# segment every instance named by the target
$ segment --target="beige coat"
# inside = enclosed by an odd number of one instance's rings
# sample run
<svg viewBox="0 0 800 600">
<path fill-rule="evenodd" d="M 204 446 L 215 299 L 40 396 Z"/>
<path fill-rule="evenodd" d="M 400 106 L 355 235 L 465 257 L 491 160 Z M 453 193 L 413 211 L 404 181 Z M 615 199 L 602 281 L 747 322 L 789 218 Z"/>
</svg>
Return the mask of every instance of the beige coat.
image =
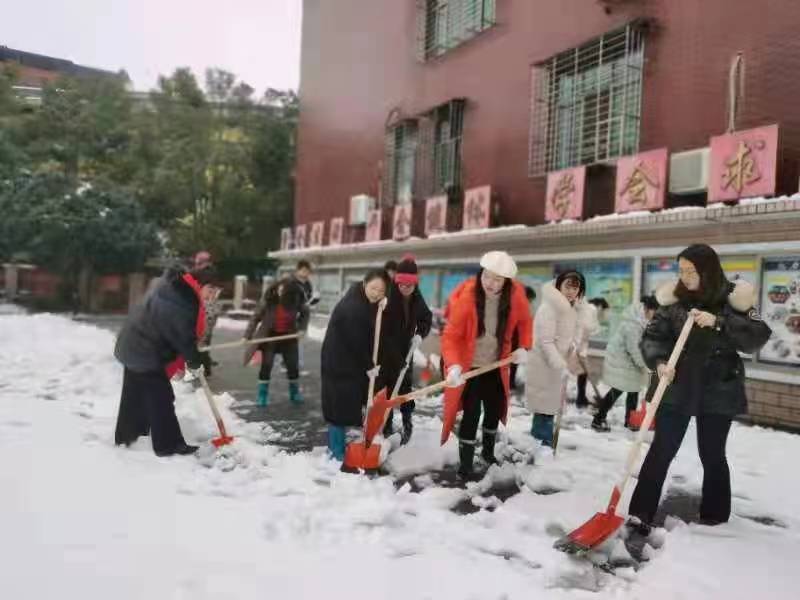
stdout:
<svg viewBox="0 0 800 600">
<path fill-rule="evenodd" d="M 569 360 L 574 370 L 578 370 L 574 354 L 575 350 L 596 326 L 596 314 L 591 311 L 591 306 L 583 298 L 573 305 L 555 288 L 554 281 L 542 287 L 543 301 L 536 313 L 534 324 L 534 346 L 529 354 L 526 369 L 526 398 L 529 411 L 554 415 L 560 407 L 562 384 Z"/>
</svg>

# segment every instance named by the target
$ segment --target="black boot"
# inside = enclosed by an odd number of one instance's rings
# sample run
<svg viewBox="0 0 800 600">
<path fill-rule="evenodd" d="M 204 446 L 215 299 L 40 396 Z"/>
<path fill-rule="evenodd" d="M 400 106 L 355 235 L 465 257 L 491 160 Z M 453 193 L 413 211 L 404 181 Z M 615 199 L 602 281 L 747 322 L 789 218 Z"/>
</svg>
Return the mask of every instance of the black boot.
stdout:
<svg viewBox="0 0 800 600">
<path fill-rule="evenodd" d="M 598 413 L 594 418 L 591 424 L 592 429 L 598 432 L 610 432 L 610 427 L 606 421 L 605 416 Z"/>
<path fill-rule="evenodd" d="M 499 464 L 499 463 L 495 456 L 494 452 L 496 437 L 496 430 L 493 432 L 488 432 L 484 429 L 482 444 L 482 457 L 489 467 L 493 464 Z"/>
<path fill-rule="evenodd" d="M 473 464 L 475 449 L 475 442 L 473 441 L 465 442 L 460 440 L 459 445 L 459 455 L 460 461 L 458 473 L 459 478 L 466 480 L 472 479 L 474 475 Z"/>
<path fill-rule="evenodd" d="M 413 432 L 413 425 L 411 417 L 411 414 L 403 414 L 403 430 L 401 440 L 401 445 L 407 444 L 411 437 Z"/>
</svg>

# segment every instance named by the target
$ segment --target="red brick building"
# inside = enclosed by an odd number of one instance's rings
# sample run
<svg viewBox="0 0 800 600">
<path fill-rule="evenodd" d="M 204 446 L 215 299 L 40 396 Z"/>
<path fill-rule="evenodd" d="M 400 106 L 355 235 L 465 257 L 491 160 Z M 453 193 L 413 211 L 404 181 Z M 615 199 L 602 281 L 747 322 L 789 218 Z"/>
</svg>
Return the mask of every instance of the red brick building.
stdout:
<svg viewBox="0 0 800 600">
<path fill-rule="evenodd" d="M 15 70 L 17 77 L 15 85 L 21 94 L 33 98 L 37 97 L 37 93 L 46 83 L 54 81 L 60 77 L 68 76 L 73 77 L 122 77 L 127 80 L 127 75 L 123 72 L 118 73 L 77 64 L 68 60 L 34 53 L 15 49 L 0 45 L 0 69 L 11 68 Z"/>
<path fill-rule="evenodd" d="M 800 234 L 800 199 L 710 204 L 714 162 L 710 139 L 721 134 L 776 124 L 779 132 L 773 170 L 753 168 L 737 171 L 740 177 L 774 181 L 768 197 L 797 193 L 800 148 L 799 73 L 800 63 L 800 4 L 794 0 L 766 0 L 751 3 L 720 0 L 373 0 L 304 0 L 295 224 L 313 231 L 313 223 L 325 222 L 313 248 L 293 247 L 271 253 L 288 265 L 303 255 L 317 263 L 324 303 L 331 305 L 348 282 L 357 279 L 365 268 L 412 250 L 423 269 L 422 288 L 432 304 L 440 307 L 452 287 L 470 273 L 483 250 L 500 247 L 513 253 L 521 265 L 521 278 L 537 287 L 567 265 L 581 267 L 589 278 L 590 294 L 606 296 L 612 306 L 609 328 L 625 305 L 674 272 L 674 257 L 684 245 L 701 240 L 716 245 L 729 276 L 751 280 L 760 290 L 762 306 L 779 330 L 764 352 L 748 360 L 748 374 L 755 420 L 800 427 L 800 326 Z M 669 181 L 661 211 L 621 218 L 613 217 L 620 191 L 616 177 L 621 158 L 657 148 L 669 153 Z M 585 166 L 583 206 L 574 222 L 545 225 L 548 173 Z M 465 191 L 489 186 L 491 230 L 461 231 Z M 446 196 L 448 234 L 425 235 L 425 207 L 429 197 Z M 411 223 L 402 243 L 392 241 L 392 218 L 397 205 L 412 207 Z M 365 243 L 364 206 L 381 209 L 380 242 Z M 342 244 L 331 244 L 332 219 L 344 218 Z M 600 357 L 608 329 L 595 342 Z"/>
</svg>

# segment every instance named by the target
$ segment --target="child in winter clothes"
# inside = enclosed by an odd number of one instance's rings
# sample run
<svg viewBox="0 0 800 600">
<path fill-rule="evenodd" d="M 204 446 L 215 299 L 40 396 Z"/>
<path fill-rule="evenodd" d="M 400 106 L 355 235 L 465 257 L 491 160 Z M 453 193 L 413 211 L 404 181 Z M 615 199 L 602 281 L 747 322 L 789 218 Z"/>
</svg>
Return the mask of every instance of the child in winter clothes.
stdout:
<svg viewBox="0 0 800 600">
<path fill-rule="evenodd" d="M 281 279 L 268 288 L 250 321 L 244 335 L 246 339 L 272 337 L 294 334 L 303 329 L 308 317 L 308 309 L 301 288 L 289 279 Z M 298 339 L 294 338 L 273 342 L 263 343 L 258 346 L 248 345 L 244 357 L 244 365 L 248 364 L 257 350 L 261 350 L 262 356 L 257 394 L 257 406 L 266 407 L 269 400 L 269 386 L 275 354 L 280 354 L 286 367 L 289 380 L 289 400 L 294 404 L 301 404 L 303 400 L 299 386 L 299 372 Z"/>
<path fill-rule="evenodd" d="M 655 435 L 640 471 L 629 509 L 629 527 L 646 534 L 657 510 L 662 489 L 670 464 L 678 451 L 692 416 L 696 419 L 698 449 L 704 472 L 700 518 L 702 524 L 713 525 L 729 521 L 731 506 L 730 472 L 726 456 L 726 444 L 733 416 L 747 412 L 744 365 L 738 352 L 754 353 L 767 343 L 772 331 L 761 319 L 754 307 L 756 296 L 754 287 L 745 281 L 729 282 L 725 276 L 716 252 L 704 243 L 687 247 L 678 257 L 679 282 L 669 282 L 657 290 L 656 297 L 661 306 L 646 328 L 640 345 L 646 365 L 671 382 L 665 392 L 657 413 Z M 674 370 L 667 363 L 684 323 L 690 316 L 695 323 Z"/>
<path fill-rule="evenodd" d="M 496 369 L 464 382 L 462 375 L 467 369 L 483 366 L 512 355 L 517 365 L 525 362 L 531 342 L 532 325 L 530 311 L 523 286 L 514 280 L 518 267 L 506 252 L 494 251 L 484 255 L 480 261 L 481 271 L 453 294 L 448 302 L 450 317 L 442 336 L 442 354 L 447 374 L 446 379 L 448 388 L 445 392 L 445 421 L 442 438 L 443 444 L 450 435 L 450 425 L 462 406 L 464 411 L 459 431 L 459 476 L 465 479 L 472 478 L 477 430 L 483 404 L 482 458 L 489 464 L 497 462 L 494 452 L 498 423 L 506 421 L 509 397 L 509 367 Z M 518 333 L 519 348 L 512 348 L 512 338 Z"/>
<path fill-rule="evenodd" d="M 592 423 L 592 428 L 601 432 L 610 431 L 605 417 L 621 395 L 627 393 L 626 402 L 625 427 L 629 427 L 629 414 L 637 408 L 639 392 L 645 383 L 648 373 L 639 345 L 647 323 L 652 319 L 658 307 L 656 299 L 651 296 L 645 296 L 638 302 L 631 305 L 624 311 L 621 322 L 610 338 L 606 349 L 602 380 L 611 387 L 603 399 L 599 400 L 598 409 Z"/>
<path fill-rule="evenodd" d="M 362 426 L 362 410 L 366 404 L 370 377 L 379 375 L 381 368 L 373 363 L 373 345 L 377 312 L 380 302 L 385 298 L 390 282 L 384 269 L 375 269 L 368 272 L 362 282 L 355 283 L 338 302 L 331 315 L 322 345 L 321 358 L 321 391 L 323 416 L 328 424 L 328 450 L 336 460 L 343 460 L 345 451 L 346 428 Z"/>
<path fill-rule="evenodd" d="M 578 363 L 575 354 L 581 339 L 589 336 L 586 332 L 592 328 L 594 322 L 593 315 L 584 299 L 586 287 L 584 276 L 576 271 L 567 271 L 542 288 L 542 303 L 537 311 L 534 323 L 534 345 L 526 366 L 526 397 L 528 406 L 533 415 L 531 434 L 546 446 L 553 446 L 554 415 L 559 411 L 566 384 L 567 374 L 579 375 L 583 372 Z"/>
</svg>

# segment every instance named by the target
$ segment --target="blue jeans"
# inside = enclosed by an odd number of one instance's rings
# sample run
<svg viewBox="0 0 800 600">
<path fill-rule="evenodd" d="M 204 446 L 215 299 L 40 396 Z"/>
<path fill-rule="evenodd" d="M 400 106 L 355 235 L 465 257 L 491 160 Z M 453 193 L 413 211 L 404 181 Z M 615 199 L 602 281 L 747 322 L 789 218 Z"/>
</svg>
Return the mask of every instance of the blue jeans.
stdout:
<svg viewBox="0 0 800 600">
<path fill-rule="evenodd" d="M 534 413 L 531 428 L 531 435 L 536 439 L 541 441 L 543 445 L 552 447 L 553 443 L 554 423 L 554 415 L 550 415 L 538 413 Z"/>
</svg>

